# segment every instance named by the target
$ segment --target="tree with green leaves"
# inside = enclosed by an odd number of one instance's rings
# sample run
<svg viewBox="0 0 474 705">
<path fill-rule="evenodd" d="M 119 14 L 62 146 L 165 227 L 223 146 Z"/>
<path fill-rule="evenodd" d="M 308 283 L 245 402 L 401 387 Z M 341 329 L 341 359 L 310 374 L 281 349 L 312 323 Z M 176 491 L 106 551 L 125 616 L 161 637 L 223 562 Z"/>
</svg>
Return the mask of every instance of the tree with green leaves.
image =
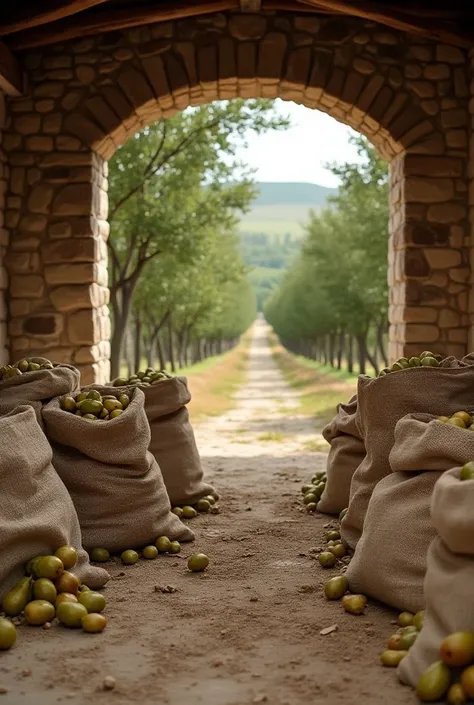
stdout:
<svg viewBox="0 0 474 705">
<path fill-rule="evenodd" d="M 384 342 L 387 325 L 388 295 L 387 276 L 388 222 L 388 204 L 387 167 L 364 137 L 357 137 L 352 140 L 357 146 L 361 162 L 331 167 L 332 172 L 340 178 L 341 184 L 337 196 L 331 198 L 329 206 L 319 214 L 312 213 L 306 228 L 306 235 L 300 257 L 284 279 L 280 288 L 268 303 L 265 310 L 267 318 L 283 341 L 295 351 L 341 367 L 343 357 L 347 358 L 349 371 L 353 368 L 353 341 L 357 343 L 359 370 L 364 373 L 367 359 L 377 371 L 380 357 L 384 364 L 388 362 Z M 372 352 L 369 343 L 373 342 Z"/>
<path fill-rule="evenodd" d="M 245 136 L 251 131 L 260 134 L 272 129 L 285 129 L 289 123 L 274 112 L 272 101 L 260 100 L 221 102 L 188 110 L 154 124 L 137 134 L 116 152 L 110 163 L 109 193 L 111 234 L 108 241 L 110 265 L 110 287 L 113 328 L 111 362 L 113 376 L 118 375 L 124 338 L 131 314 L 134 294 L 142 274 L 152 261 L 170 256 L 177 262 L 190 265 L 200 260 L 208 235 L 217 229 L 229 232 L 237 222 L 237 213 L 247 211 L 255 195 L 252 171 L 236 159 L 237 149 L 245 144 Z"/>
</svg>

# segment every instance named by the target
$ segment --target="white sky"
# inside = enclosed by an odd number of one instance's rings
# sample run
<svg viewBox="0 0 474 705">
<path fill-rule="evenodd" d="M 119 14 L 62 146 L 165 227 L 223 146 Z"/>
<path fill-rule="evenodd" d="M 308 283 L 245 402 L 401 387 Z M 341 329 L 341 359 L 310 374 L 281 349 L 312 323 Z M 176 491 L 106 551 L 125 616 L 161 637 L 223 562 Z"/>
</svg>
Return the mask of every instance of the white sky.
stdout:
<svg viewBox="0 0 474 705">
<path fill-rule="evenodd" d="M 283 182 L 308 182 L 331 187 L 338 185 L 338 180 L 325 168 L 325 164 L 333 162 L 357 161 L 357 154 L 354 146 L 350 145 L 348 141 L 350 135 L 355 134 L 350 128 L 324 113 L 290 102 L 277 99 L 274 108 L 283 115 L 289 115 L 292 125 L 288 130 L 268 133 L 262 136 L 248 135 L 248 149 L 242 149 L 238 156 L 250 166 L 258 170 L 254 178 L 258 181 Z"/>
</svg>

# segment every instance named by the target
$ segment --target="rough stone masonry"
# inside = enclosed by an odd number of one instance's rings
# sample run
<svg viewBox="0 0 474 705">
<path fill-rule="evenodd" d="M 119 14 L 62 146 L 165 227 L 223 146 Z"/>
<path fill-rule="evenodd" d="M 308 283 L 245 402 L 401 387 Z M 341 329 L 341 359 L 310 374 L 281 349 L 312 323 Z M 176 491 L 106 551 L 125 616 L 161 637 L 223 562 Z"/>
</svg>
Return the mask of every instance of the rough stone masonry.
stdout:
<svg viewBox="0 0 474 705">
<path fill-rule="evenodd" d="M 110 331 L 107 279 L 107 158 L 136 131 L 149 123 L 192 105 L 237 97 L 282 97 L 324 111 L 368 136 L 391 165 L 389 261 L 390 305 L 390 350 L 392 358 L 428 347 L 461 357 L 469 347 L 474 313 L 471 280 L 471 230 L 474 217 L 474 189 L 470 154 L 474 147 L 474 58 L 462 49 L 425 40 L 354 18 L 270 12 L 259 14 L 216 14 L 109 33 L 46 47 L 22 57 L 29 87 L 27 96 L 0 102 L 0 209 L 2 220 L 0 232 L 0 290 L 6 294 L 0 301 L 0 355 L 4 360 L 9 350 L 12 360 L 34 351 L 79 366 L 85 382 L 105 382 L 109 377 Z"/>
</svg>

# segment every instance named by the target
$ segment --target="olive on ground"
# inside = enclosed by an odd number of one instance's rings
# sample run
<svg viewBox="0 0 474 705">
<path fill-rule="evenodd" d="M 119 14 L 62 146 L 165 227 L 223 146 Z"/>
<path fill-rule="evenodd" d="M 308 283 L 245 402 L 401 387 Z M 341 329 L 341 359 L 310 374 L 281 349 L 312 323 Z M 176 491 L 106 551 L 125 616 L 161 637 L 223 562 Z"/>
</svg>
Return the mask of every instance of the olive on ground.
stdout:
<svg viewBox="0 0 474 705">
<path fill-rule="evenodd" d="M 162 553 L 166 553 L 170 552 L 171 548 L 171 541 L 168 537 L 164 536 L 160 536 L 156 541 L 156 545 L 155 543 L 157 550 Z"/>
<path fill-rule="evenodd" d="M 448 667 L 441 661 L 437 661 L 427 668 L 423 674 L 419 678 L 416 688 L 416 693 L 419 699 L 423 702 L 435 702 L 443 698 L 447 692 L 451 682 L 451 673 Z"/>
<path fill-rule="evenodd" d="M 399 625 L 403 627 L 410 626 L 413 624 L 413 620 L 414 616 L 412 613 L 406 611 L 401 613 L 400 613 L 397 620 Z"/>
<path fill-rule="evenodd" d="M 14 624 L 8 619 L 0 617 L 0 650 L 8 650 L 15 644 L 17 636 L 16 628 Z"/>
<path fill-rule="evenodd" d="M 96 562 L 105 562 L 110 560 L 110 556 L 109 551 L 103 548 L 95 548 L 91 550 L 89 556 L 91 561 Z"/>
<path fill-rule="evenodd" d="M 401 661 L 409 652 L 405 650 L 390 650 L 390 649 L 383 652 L 380 657 L 381 662 L 383 666 L 390 667 L 397 667 Z"/>
<path fill-rule="evenodd" d="M 182 508 L 183 514 L 182 516 L 185 518 L 193 518 L 197 516 L 197 511 L 192 507 L 187 505 Z"/>
<path fill-rule="evenodd" d="M 70 628 L 78 628 L 82 626 L 82 618 L 88 614 L 86 607 L 80 603 L 68 602 L 63 602 L 58 605 L 56 615 L 59 621 L 66 626 Z"/>
<path fill-rule="evenodd" d="M 38 599 L 39 600 L 34 600 L 28 603 L 25 608 L 24 613 L 25 620 L 31 625 L 37 626 L 41 626 L 50 621 L 55 617 L 55 608 L 49 601 Z"/>
<path fill-rule="evenodd" d="M 59 594 L 63 592 L 75 594 L 77 593 L 80 586 L 80 579 L 74 574 L 65 570 L 55 582 L 56 589 Z"/>
<path fill-rule="evenodd" d="M 84 631 L 88 633 L 99 633 L 103 631 L 107 625 L 107 620 L 103 615 L 95 613 L 90 613 L 82 617 L 81 624 Z"/>
<path fill-rule="evenodd" d="M 354 615 L 358 615 L 363 614 L 367 603 L 367 599 L 364 595 L 356 594 L 352 594 L 350 595 L 345 595 L 342 600 L 342 604 L 345 611 L 349 613 Z"/>
<path fill-rule="evenodd" d="M 106 606 L 106 602 L 105 598 L 101 593 L 93 591 L 89 591 L 80 594 L 78 598 L 78 602 L 84 606 L 89 613 L 99 613 L 103 611 Z"/>
<path fill-rule="evenodd" d="M 334 567 L 337 562 L 337 559 L 335 555 L 329 551 L 324 551 L 320 553 L 318 561 L 323 568 L 330 568 Z"/>
<path fill-rule="evenodd" d="M 33 587 L 33 594 L 35 599 L 40 600 L 45 600 L 54 604 L 57 596 L 57 591 L 55 586 L 53 582 L 45 578 L 41 578 L 36 580 Z"/>
<path fill-rule="evenodd" d="M 337 600 L 342 598 L 349 588 L 348 579 L 343 575 L 332 577 L 326 584 L 324 589 L 325 595 L 328 600 Z"/>
<path fill-rule="evenodd" d="M 466 666 L 474 661 L 474 633 L 469 631 L 458 632 L 448 635 L 441 644 L 440 649 L 440 657 L 445 664 L 450 667 L 462 667 Z"/>
<path fill-rule="evenodd" d="M 170 545 L 169 553 L 175 554 L 180 553 L 181 549 L 181 546 L 179 542 L 177 541 L 172 541 Z"/>
<path fill-rule="evenodd" d="M 64 571 L 64 566 L 61 560 L 55 556 L 42 556 L 35 566 L 35 577 L 40 578 L 47 578 L 51 580 L 54 580 L 60 576 Z"/>
<path fill-rule="evenodd" d="M 156 558 L 158 555 L 158 550 L 156 546 L 150 545 L 148 546 L 147 546 L 142 550 L 142 554 L 144 558 L 150 560 Z"/>
<path fill-rule="evenodd" d="M 125 550 L 121 555 L 121 559 L 123 564 L 126 565 L 132 565 L 136 563 L 139 559 L 139 556 L 137 552 L 129 549 L 130 550 Z"/>
<path fill-rule="evenodd" d="M 209 564 L 209 558 L 205 554 L 201 553 L 193 554 L 188 558 L 187 565 L 188 569 L 193 572 L 200 572 L 206 569 Z"/>
<path fill-rule="evenodd" d="M 56 551 L 54 555 L 60 559 L 63 564 L 65 570 L 69 570 L 75 566 L 79 557 L 75 548 L 69 545 L 66 545 L 61 547 Z"/>
</svg>

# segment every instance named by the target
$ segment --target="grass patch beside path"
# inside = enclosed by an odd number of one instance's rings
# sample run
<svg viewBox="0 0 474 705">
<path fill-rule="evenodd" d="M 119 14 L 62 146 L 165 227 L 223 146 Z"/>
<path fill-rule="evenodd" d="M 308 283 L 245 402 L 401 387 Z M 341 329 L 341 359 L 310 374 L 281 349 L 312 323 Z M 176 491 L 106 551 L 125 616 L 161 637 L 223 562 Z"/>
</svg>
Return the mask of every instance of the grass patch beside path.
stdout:
<svg viewBox="0 0 474 705">
<path fill-rule="evenodd" d="M 234 405 L 233 395 L 245 381 L 247 376 L 247 363 L 251 337 L 251 333 L 247 332 L 237 347 L 225 354 L 210 358 L 191 367 L 181 369 L 178 374 L 188 377 L 192 400 L 188 406 L 192 422 L 200 421 L 209 416 L 219 416 L 230 410 Z"/>
<path fill-rule="evenodd" d="M 357 382 L 357 375 L 351 375 L 344 371 L 337 371 L 301 356 L 296 356 L 288 351 L 279 344 L 275 335 L 271 334 L 269 340 L 273 357 L 288 384 L 300 393 L 299 402 L 299 413 L 314 417 L 318 427 L 330 421 L 334 415 L 338 402 L 346 402 L 356 392 Z"/>
</svg>

